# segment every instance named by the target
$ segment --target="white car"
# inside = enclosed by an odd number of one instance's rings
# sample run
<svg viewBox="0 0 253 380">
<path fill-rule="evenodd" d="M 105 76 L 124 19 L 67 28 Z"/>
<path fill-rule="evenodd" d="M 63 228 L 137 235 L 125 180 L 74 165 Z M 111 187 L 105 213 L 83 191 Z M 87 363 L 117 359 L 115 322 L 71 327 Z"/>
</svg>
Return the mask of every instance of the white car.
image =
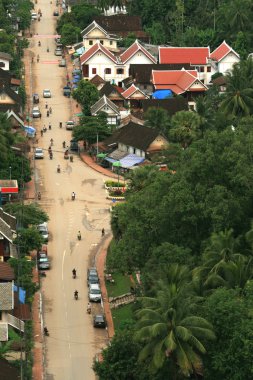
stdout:
<svg viewBox="0 0 253 380">
<path fill-rule="evenodd" d="M 36 12 L 32 12 L 31 15 L 31 19 L 33 20 L 37 20 L 37 13 Z"/>
<path fill-rule="evenodd" d="M 89 288 L 89 301 L 96 302 L 101 302 L 101 292 L 100 288 L 98 284 L 91 284 Z"/>
<path fill-rule="evenodd" d="M 34 158 L 37 159 L 43 159 L 44 157 L 43 149 L 41 148 L 35 148 Z"/>
<path fill-rule="evenodd" d="M 74 121 L 70 120 L 66 122 L 66 129 L 69 130 L 73 130 L 73 129 L 75 125 Z"/>
<path fill-rule="evenodd" d="M 37 227 L 41 235 L 46 242 L 48 241 L 49 236 L 48 227 L 46 222 L 45 222 L 41 224 Z"/>
<path fill-rule="evenodd" d="M 39 118 L 41 117 L 41 113 L 39 107 L 35 106 L 34 108 L 33 106 L 32 113 L 32 117 L 35 118 Z"/>
<path fill-rule="evenodd" d="M 43 92 L 43 97 L 46 98 L 51 98 L 51 93 L 50 89 L 44 89 Z"/>
</svg>

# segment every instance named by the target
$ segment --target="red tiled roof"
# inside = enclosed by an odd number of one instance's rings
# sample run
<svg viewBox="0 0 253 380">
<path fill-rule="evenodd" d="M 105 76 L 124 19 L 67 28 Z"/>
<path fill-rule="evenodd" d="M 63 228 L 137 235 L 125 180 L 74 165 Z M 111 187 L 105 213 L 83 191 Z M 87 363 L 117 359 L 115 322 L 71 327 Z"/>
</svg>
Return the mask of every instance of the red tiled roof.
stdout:
<svg viewBox="0 0 253 380">
<path fill-rule="evenodd" d="M 174 71 L 158 71 L 152 70 L 152 81 L 154 85 L 156 90 L 161 89 L 169 89 L 178 95 L 183 93 L 187 91 L 192 84 L 198 79 L 197 71 L 176 70 Z M 203 85 L 202 89 L 192 89 L 189 91 L 205 91 L 207 88 Z"/>
<path fill-rule="evenodd" d="M 0 280 L 11 281 L 15 279 L 14 271 L 12 267 L 6 262 L 0 262 Z"/>
<path fill-rule="evenodd" d="M 99 43 L 97 43 L 94 45 L 85 52 L 84 52 L 80 58 L 81 65 L 88 61 L 91 57 L 99 51 L 103 52 L 106 56 L 114 62 L 117 63 L 117 59 L 116 58 L 109 50 Z"/>
<path fill-rule="evenodd" d="M 127 99 L 131 97 L 136 91 L 141 92 L 142 95 L 138 98 L 140 99 L 144 99 L 147 98 L 142 92 L 142 91 L 137 88 L 133 83 L 128 89 L 123 92 L 122 91 L 122 96 Z"/>
<path fill-rule="evenodd" d="M 159 47 L 159 64 L 172 64 L 189 63 L 192 65 L 203 65 L 207 64 L 210 54 L 209 47 Z"/>
<path fill-rule="evenodd" d="M 16 78 L 11 78 L 11 84 L 14 85 L 20 85 L 21 84 L 21 80 Z"/>
<path fill-rule="evenodd" d="M 221 45 L 220 45 L 211 53 L 210 57 L 214 60 L 219 62 L 221 60 L 229 53 L 232 51 L 239 59 L 239 56 L 224 40 Z"/>
<path fill-rule="evenodd" d="M 121 87 L 115 85 L 114 84 L 115 90 L 116 88 L 119 93 L 123 93 L 124 91 L 125 90 Z"/>
<path fill-rule="evenodd" d="M 141 50 L 153 63 L 155 63 L 157 62 L 155 58 L 136 40 L 127 50 L 120 55 L 120 56 L 122 63 L 126 63 L 129 59 L 139 51 Z"/>
</svg>

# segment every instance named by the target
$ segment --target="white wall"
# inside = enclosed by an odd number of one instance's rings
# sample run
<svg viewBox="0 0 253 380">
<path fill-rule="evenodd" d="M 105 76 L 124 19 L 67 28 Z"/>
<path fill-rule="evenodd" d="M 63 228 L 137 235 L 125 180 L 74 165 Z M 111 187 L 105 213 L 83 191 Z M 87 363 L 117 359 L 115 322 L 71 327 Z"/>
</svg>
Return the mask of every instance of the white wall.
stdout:
<svg viewBox="0 0 253 380">
<path fill-rule="evenodd" d="M 234 64 L 240 61 L 240 60 L 236 55 L 231 52 L 218 63 L 218 71 L 223 74 L 231 70 Z"/>
</svg>

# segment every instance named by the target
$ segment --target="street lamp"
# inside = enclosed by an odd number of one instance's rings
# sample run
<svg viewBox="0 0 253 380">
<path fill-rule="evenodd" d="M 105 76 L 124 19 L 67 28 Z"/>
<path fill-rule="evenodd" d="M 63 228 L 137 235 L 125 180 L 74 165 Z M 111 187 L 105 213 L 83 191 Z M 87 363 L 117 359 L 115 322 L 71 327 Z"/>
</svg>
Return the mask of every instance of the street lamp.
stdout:
<svg viewBox="0 0 253 380">
<path fill-rule="evenodd" d="M 9 177 L 10 181 L 11 179 L 12 175 L 11 177 L 12 171 L 11 173 L 12 167 L 10 165 L 9 170 Z"/>
</svg>

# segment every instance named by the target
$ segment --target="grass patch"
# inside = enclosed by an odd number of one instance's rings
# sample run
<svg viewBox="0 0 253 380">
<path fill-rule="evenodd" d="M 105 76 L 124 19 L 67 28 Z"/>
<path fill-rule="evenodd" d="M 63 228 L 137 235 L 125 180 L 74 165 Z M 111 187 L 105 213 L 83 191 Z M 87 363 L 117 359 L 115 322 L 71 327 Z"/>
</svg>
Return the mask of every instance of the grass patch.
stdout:
<svg viewBox="0 0 253 380">
<path fill-rule="evenodd" d="M 116 272 L 112 274 L 113 280 L 114 278 L 114 283 L 108 283 L 107 281 L 106 285 L 107 289 L 108 297 L 114 297 L 122 295 L 126 293 L 130 292 L 131 283 L 130 279 L 128 275 L 124 275 Z"/>
<path fill-rule="evenodd" d="M 130 323 L 133 323 L 133 315 L 134 317 L 133 310 L 133 305 L 131 304 L 127 304 L 129 305 L 122 306 L 116 309 L 112 309 L 112 314 L 114 325 L 115 331 L 124 329 L 124 325 L 125 326 Z"/>
</svg>

